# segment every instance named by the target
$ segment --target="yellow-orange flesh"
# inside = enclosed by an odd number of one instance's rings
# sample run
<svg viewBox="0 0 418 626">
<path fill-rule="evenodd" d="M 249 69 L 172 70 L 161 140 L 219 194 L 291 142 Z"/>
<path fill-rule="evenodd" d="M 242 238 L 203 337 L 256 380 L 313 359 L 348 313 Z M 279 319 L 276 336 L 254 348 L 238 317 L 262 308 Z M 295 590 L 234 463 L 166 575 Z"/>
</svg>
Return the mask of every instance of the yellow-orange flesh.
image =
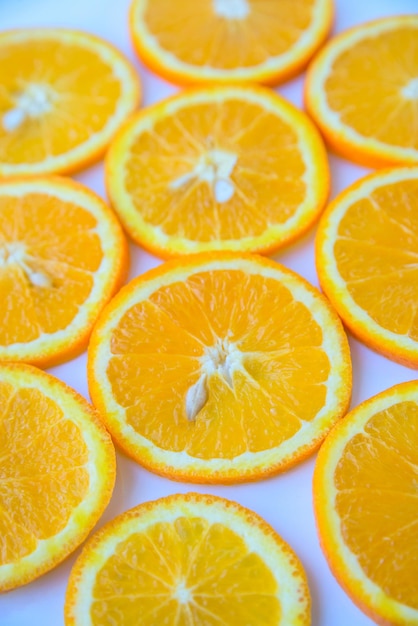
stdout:
<svg viewBox="0 0 418 626">
<path fill-rule="evenodd" d="M 380 624 L 401 625 L 418 624 L 418 593 L 416 584 L 418 569 L 416 560 L 418 507 L 417 494 L 418 460 L 417 450 L 418 434 L 418 389 L 417 380 L 392 388 L 367 401 L 347 415 L 343 423 L 337 425 L 319 453 L 314 481 L 314 500 L 320 538 L 331 567 L 339 581 L 358 604 Z"/>
<path fill-rule="evenodd" d="M 117 518 L 91 539 L 76 563 L 70 577 L 66 601 L 66 626 L 76 626 L 82 623 L 91 626 L 110 626 L 115 620 L 121 625 L 135 624 L 140 618 L 141 625 L 150 626 L 163 623 L 169 626 L 180 624 L 191 626 L 204 623 L 208 625 L 244 623 L 259 624 L 263 626 L 307 626 L 309 622 L 309 594 L 303 569 L 294 553 L 263 521 L 250 511 L 219 498 L 194 494 L 174 496 L 136 507 Z"/>
</svg>

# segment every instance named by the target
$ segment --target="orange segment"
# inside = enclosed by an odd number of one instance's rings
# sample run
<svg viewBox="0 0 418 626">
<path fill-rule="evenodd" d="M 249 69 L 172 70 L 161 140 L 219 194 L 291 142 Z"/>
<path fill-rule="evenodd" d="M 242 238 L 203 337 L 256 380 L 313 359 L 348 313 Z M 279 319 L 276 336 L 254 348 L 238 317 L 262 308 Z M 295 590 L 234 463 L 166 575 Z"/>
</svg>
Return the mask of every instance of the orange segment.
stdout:
<svg viewBox="0 0 418 626">
<path fill-rule="evenodd" d="M 416 493 L 418 458 L 417 452 L 418 436 L 418 382 L 414 381 L 393 387 L 363 403 L 346 416 L 331 432 L 318 454 L 314 477 L 314 502 L 320 540 L 331 568 L 340 583 L 360 607 L 378 623 L 403 626 L 418 624 L 418 594 L 416 584 L 418 573 L 416 555 L 418 507 Z"/>
<path fill-rule="evenodd" d="M 97 521 L 110 499 L 115 477 L 115 460 L 112 442 L 96 414 L 84 399 L 55 378 L 30 366 L 4 363 L 0 365 L 0 436 L 2 443 L 0 458 L 0 589 L 4 591 L 27 583 L 54 567 L 80 544 Z"/>
<path fill-rule="evenodd" d="M 418 166 L 383 171 L 360 180 L 337 197 L 321 218 L 317 233 L 316 248 L 317 270 L 321 286 L 351 332 L 369 346 L 390 358 L 411 367 L 418 367 L 418 217 L 415 209 L 418 190 Z"/>
<path fill-rule="evenodd" d="M 248 623 L 266 626 L 308 626 L 310 622 L 310 599 L 305 573 L 297 557 L 289 547 L 259 516 L 237 504 L 218 497 L 190 493 L 171 496 L 135 507 L 119 516 L 96 533 L 86 545 L 71 572 L 66 596 L 65 613 L 65 626 L 78 626 L 86 623 L 86 615 L 90 626 L 104 626 L 110 623 L 151 625 L 204 624 L 212 626 L 219 624 Z"/>
<path fill-rule="evenodd" d="M 157 74 L 181 84 L 217 82 L 246 81 L 276 84 L 293 76 L 302 70 L 306 63 L 327 36 L 333 18 L 333 6 L 331 0 L 299 0 L 296 5 L 290 0 L 271 2 L 256 0 L 200 0 L 198 5 L 191 0 L 172 3 L 166 0 L 133 0 L 130 14 L 130 27 L 134 45 L 139 55 Z"/>
<path fill-rule="evenodd" d="M 108 43 L 86 33 L 60 29 L 25 29 L 0 33 L 0 74 L 3 78 L 0 93 L 0 176 L 72 171 L 86 165 L 100 156 L 120 124 L 137 106 L 140 95 L 139 80 L 126 59 Z"/>
<path fill-rule="evenodd" d="M 418 116 L 418 15 L 389 17 L 360 25 L 345 32 L 332 39 L 313 61 L 308 72 L 305 95 L 307 108 L 333 149 L 344 157 L 368 166 L 411 164 L 418 162 L 418 140 L 416 131 Z"/>
<path fill-rule="evenodd" d="M 90 331 L 99 311 L 120 285 L 126 273 L 128 260 L 126 243 L 118 222 L 100 198 L 82 185 L 63 179 L 46 177 L 32 180 L 17 179 L 13 182 L 0 182 L 0 297 L 4 305 L 0 310 L 0 360 L 26 360 L 45 366 L 70 358 L 85 348 Z"/>
<path fill-rule="evenodd" d="M 152 470 L 177 479 L 198 482 L 234 482 L 254 479 L 283 470 L 299 461 L 316 448 L 330 427 L 346 410 L 350 398 L 351 374 L 348 346 L 337 317 L 319 293 L 298 276 L 272 261 L 256 256 L 231 253 L 206 253 L 170 262 L 135 279 L 119 292 L 100 317 L 91 337 L 88 356 L 89 387 L 92 398 L 117 442 L 132 457 Z"/>
<path fill-rule="evenodd" d="M 109 196 L 127 231 L 137 243 L 164 258 L 203 250 L 228 249 L 269 252 L 285 246 L 299 237 L 314 223 L 323 208 L 329 189 L 329 173 L 326 153 L 318 133 L 307 117 L 272 91 L 255 87 L 219 87 L 190 90 L 144 110 L 125 126 L 112 144 L 106 163 L 106 179 Z"/>
</svg>

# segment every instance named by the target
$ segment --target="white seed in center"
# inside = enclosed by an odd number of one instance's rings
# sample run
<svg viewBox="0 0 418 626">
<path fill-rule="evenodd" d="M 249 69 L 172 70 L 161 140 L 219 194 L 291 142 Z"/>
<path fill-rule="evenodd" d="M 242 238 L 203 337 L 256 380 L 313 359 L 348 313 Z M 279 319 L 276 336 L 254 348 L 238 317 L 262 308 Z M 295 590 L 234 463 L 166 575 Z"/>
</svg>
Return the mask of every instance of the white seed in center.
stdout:
<svg viewBox="0 0 418 626">
<path fill-rule="evenodd" d="M 230 152 L 218 149 L 213 149 L 207 151 L 200 157 L 193 170 L 173 180 L 169 186 L 171 190 L 176 190 L 195 180 L 204 181 L 211 186 L 216 202 L 223 203 L 229 201 L 233 196 L 235 192 L 235 187 L 233 182 L 230 177 L 237 162 L 237 155 Z"/>
<path fill-rule="evenodd" d="M 402 92 L 403 97 L 410 100 L 418 100 L 418 78 L 415 78 L 411 80 L 403 87 Z"/>
<path fill-rule="evenodd" d="M 23 92 L 16 96 L 13 108 L 9 109 L 2 117 L 2 123 L 3 129 L 7 132 L 11 132 L 17 129 L 28 119 L 34 119 L 42 116 L 51 110 L 52 106 L 52 95 L 50 89 L 46 86 L 35 84 L 29 84 Z"/>
<path fill-rule="evenodd" d="M 250 12 L 248 0 L 213 0 L 213 7 L 215 12 L 218 16 L 233 20 L 234 19 L 245 19 Z"/>
</svg>

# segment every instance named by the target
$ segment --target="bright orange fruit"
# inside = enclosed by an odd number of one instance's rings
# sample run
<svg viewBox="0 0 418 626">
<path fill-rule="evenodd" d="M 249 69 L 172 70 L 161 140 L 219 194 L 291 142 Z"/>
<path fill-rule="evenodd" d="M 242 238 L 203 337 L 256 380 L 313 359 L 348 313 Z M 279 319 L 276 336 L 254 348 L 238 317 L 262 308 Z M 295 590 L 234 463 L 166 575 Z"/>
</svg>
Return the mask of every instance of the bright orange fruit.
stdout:
<svg viewBox="0 0 418 626">
<path fill-rule="evenodd" d="M 414 164 L 418 162 L 417 108 L 418 104 L 418 14 L 384 18 L 356 26 L 331 39 L 314 59 L 308 71 L 305 92 L 306 107 L 332 148 L 344 157 L 367 166 Z"/>
<path fill-rule="evenodd" d="M 106 162 L 106 181 L 109 197 L 125 228 L 136 243 L 164 258 L 203 251 L 228 249 L 267 253 L 281 248 L 304 234 L 318 218 L 328 197 L 329 187 L 329 169 L 325 148 L 317 130 L 304 114 L 271 90 L 253 86 L 241 87 L 212 87 L 189 90 L 141 111 L 117 135 L 109 151 Z"/>
<path fill-rule="evenodd" d="M 70 554 L 83 541 L 94 526 L 107 505 L 111 496 L 115 479 L 115 454 L 111 439 L 93 408 L 80 396 L 56 378 L 29 365 L 0 363 L 0 438 L 1 444 L 0 461 L 0 592 L 28 583 L 54 567 Z"/>
<path fill-rule="evenodd" d="M 362 403 L 342 419 L 330 433 L 318 454 L 314 475 L 314 505 L 320 541 L 334 575 L 356 604 L 377 623 L 387 626 L 413 626 L 418 624 L 418 590 L 417 531 L 418 509 L 417 487 L 418 475 L 418 380 L 397 385 Z"/>
<path fill-rule="evenodd" d="M 0 360 L 29 362 L 45 367 L 67 360 L 85 349 L 91 329 L 100 310 L 120 286 L 126 275 L 128 264 L 128 248 L 121 228 L 113 213 L 97 195 L 82 185 L 67 179 L 55 177 L 40 177 L 0 182 L 0 318 Z"/>
<path fill-rule="evenodd" d="M 418 192 L 418 167 L 405 167 L 379 172 L 358 181 L 340 194 L 327 209 L 321 218 L 316 235 L 316 260 L 318 276 L 321 286 L 346 325 L 354 335 L 370 347 L 390 358 L 411 367 L 418 368 L 418 214 L 416 207 Z"/>
<path fill-rule="evenodd" d="M 138 105 L 141 91 L 139 79 L 133 68 L 121 53 L 105 41 L 86 33 L 56 28 L 52 29 L 22 29 L 0 33 L 0 176 L 52 173 L 73 171 L 89 164 L 101 156 L 114 133 L 128 115 L 132 113 Z"/>
<path fill-rule="evenodd" d="M 176 495 L 140 505 L 122 514 L 102 528 L 89 540 L 71 572 L 66 596 L 65 613 L 65 626 L 109 626 L 114 623 L 146 626 L 206 625 L 256 624 L 262 626 L 310 626 L 310 596 L 305 573 L 296 555 L 266 522 L 253 512 L 235 503 L 218 497 L 190 493 L 185 495 Z"/>
<path fill-rule="evenodd" d="M 173 2 L 169 0 L 133 0 L 130 14 L 130 26 L 133 42 L 140 57 L 152 70 L 168 79 L 181 84 L 220 82 L 249 82 L 278 84 L 300 72 L 328 34 L 333 18 L 333 0 L 298 0 L 297 5 L 290 0 L 271 2 L 256 0 L 199 0 L 198 4 L 192 0 Z"/>
<path fill-rule="evenodd" d="M 330 428 L 346 412 L 351 392 L 351 366 L 348 344 L 339 319 L 324 297 L 299 276 L 275 262 L 258 256 L 216 252 L 193 255 L 160 266 L 135 279 L 122 289 L 102 312 L 91 336 L 88 354 L 88 374 L 90 394 L 115 440 L 134 459 L 157 473 L 188 482 L 229 483 L 259 479 L 286 469 L 304 458 L 317 448 Z"/>
</svg>

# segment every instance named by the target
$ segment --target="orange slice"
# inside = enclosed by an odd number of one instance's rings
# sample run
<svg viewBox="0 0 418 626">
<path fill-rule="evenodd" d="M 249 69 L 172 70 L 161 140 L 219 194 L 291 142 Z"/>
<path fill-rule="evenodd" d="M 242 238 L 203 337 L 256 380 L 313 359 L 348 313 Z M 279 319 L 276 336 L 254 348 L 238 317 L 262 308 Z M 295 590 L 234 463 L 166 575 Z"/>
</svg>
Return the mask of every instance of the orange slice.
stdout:
<svg viewBox="0 0 418 626">
<path fill-rule="evenodd" d="M 314 505 L 321 544 L 334 575 L 356 604 L 377 623 L 393 626 L 413 626 L 418 624 L 418 594 L 417 531 L 418 509 L 417 489 L 418 447 L 418 380 L 394 386 L 361 404 L 336 425 L 319 451 L 314 474 Z"/>
<path fill-rule="evenodd" d="M 416 131 L 418 115 L 418 15 L 385 18 L 359 25 L 331 39 L 314 60 L 308 71 L 305 94 L 306 107 L 321 130 L 331 147 L 342 156 L 366 166 L 377 167 L 384 165 L 411 164 L 418 162 L 418 135 Z"/>
<path fill-rule="evenodd" d="M 89 540 L 72 570 L 66 595 L 65 626 L 102 626 L 106 624 L 138 624 L 142 626 L 190 624 L 214 625 L 255 624 L 262 626 L 308 626 L 310 622 L 310 597 L 305 573 L 299 560 L 291 549 L 264 520 L 254 513 L 238 504 L 219 497 L 191 493 L 184 495 L 176 495 L 140 505 L 122 514 L 102 528 Z"/>
<path fill-rule="evenodd" d="M 321 138 L 309 119 L 292 105 L 270 90 L 254 87 L 210 87 L 190 90 L 143 110 L 119 132 L 109 151 L 106 164 L 106 179 L 109 197 L 125 228 L 135 242 L 163 258 L 204 250 L 229 249 L 262 252 L 271 252 L 293 241 L 304 233 L 318 217 L 328 196 L 329 176 L 327 157 Z"/>
<path fill-rule="evenodd" d="M 131 66 L 121 53 L 106 42 L 87 33 L 55 29 L 24 29 L 0 33 L 0 74 L 2 78 L 0 90 L 0 176 L 65 172 L 77 170 L 91 163 L 101 156 L 114 133 L 127 116 L 134 111 L 139 102 L 140 94 L 139 80 Z"/>
<path fill-rule="evenodd" d="M 276 84 L 292 77 L 303 69 L 309 59 L 328 35 L 333 17 L 333 0 L 298 0 L 297 5 L 291 0 L 272 2 L 256 0 L 209 0 L 173 2 L 169 0 L 133 0 L 130 14 L 130 26 L 133 42 L 139 56 L 152 70 L 166 78 L 182 84 L 217 82 L 246 81 L 271 84 Z"/>
<path fill-rule="evenodd" d="M 0 360 L 26 361 L 46 367 L 73 357 L 85 349 L 92 326 L 100 310 L 118 288 L 125 277 L 128 264 L 127 244 L 119 224 L 111 211 L 98 196 L 80 184 L 61 178 L 43 177 L 0 182 L 0 322 Z"/>
<path fill-rule="evenodd" d="M 264 257 L 221 252 L 207 253 L 169 262 L 135 279 L 120 291 L 102 313 L 92 333 L 88 355 L 88 374 L 91 397 L 116 441 L 126 453 L 151 470 L 174 479 L 206 483 L 230 483 L 259 479 L 286 469 L 300 461 L 316 449 L 330 428 L 346 411 L 350 399 L 351 368 L 348 344 L 339 319 L 320 293 L 295 273 Z"/>
<path fill-rule="evenodd" d="M 418 166 L 383 171 L 360 180 L 340 194 L 328 208 L 321 219 L 317 232 L 316 247 L 317 270 L 321 286 L 351 332 L 368 346 L 390 358 L 411 367 L 418 367 L 418 215 L 416 209 L 418 193 Z"/>
<path fill-rule="evenodd" d="M 96 413 L 84 399 L 56 378 L 29 365 L 0 363 L 0 438 L 1 442 L 0 465 L 0 592 L 28 583 L 53 568 L 65 558 L 84 540 L 99 518 L 110 500 L 115 478 L 115 456 L 113 444 Z"/>
</svg>

